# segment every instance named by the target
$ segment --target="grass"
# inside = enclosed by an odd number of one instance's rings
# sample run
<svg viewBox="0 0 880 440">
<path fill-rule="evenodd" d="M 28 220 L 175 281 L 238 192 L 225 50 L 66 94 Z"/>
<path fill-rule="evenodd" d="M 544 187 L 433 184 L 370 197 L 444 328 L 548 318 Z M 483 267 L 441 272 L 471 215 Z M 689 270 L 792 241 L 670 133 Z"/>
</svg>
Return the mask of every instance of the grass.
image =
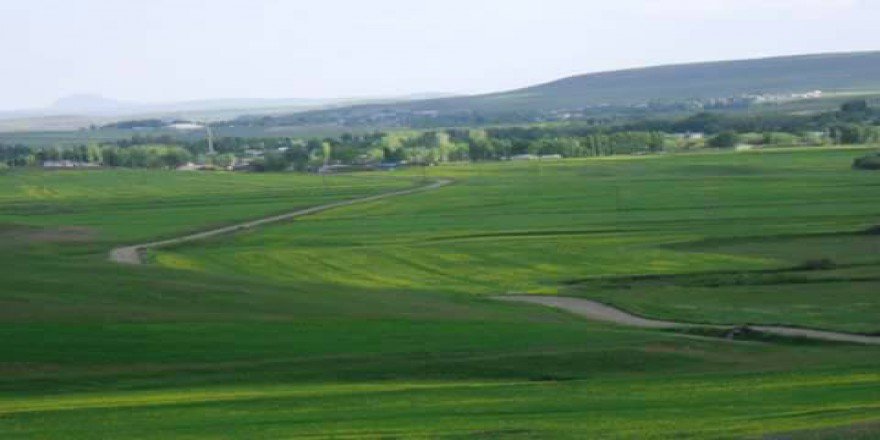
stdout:
<svg viewBox="0 0 880 440">
<path fill-rule="evenodd" d="M 117 242 L 169 236 L 269 214 L 291 211 L 297 208 L 410 186 L 412 180 L 348 176 L 333 176 L 324 180 L 295 174 L 267 174 L 243 176 L 225 172 L 207 173 L 193 173 L 169 171 L 119 169 L 96 171 L 13 171 L 2 176 L 3 184 L 0 188 L 0 223 L 45 227 L 76 226 L 92 229 L 100 241 Z"/>
<path fill-rule="evenodd" d="M 743 304 L 770 311 L 763 319 L 797 323 L 815 319 L 823 327 L 875 331 L 877 298 L 851 280 L 877 275 L 870 237 L 853 234 L 877 223 L 876 176 L 848 170 L 856 149 L 562 161 L 554 164 L 514 163 L 445 166 L 429 169 L 429 178 L 456 178 L 453 187 L 329 211 L 262 229 L 154 252 L 155 265 L 119 266 L 105 261 L 110 246 L 177 234 L 293 208 L 414 185 L 420 172 L 331 177 L 326 188 L 316 176 L 138 172 L 8 173 L 0 178 L 0 433 L 25 438 L 301 437 L 738 437 L 782 433 L 873 431 L 880 416 L 877 347 L 841 344 L 807 344 L 791 340 L 735 341 L 593 323 L 552 309 L 493 301 L 485 296 L 515 290 L 623 298 L 626 283 L 682 295 L 674 301 L 706 305 L 689 318 L 706 321 L 740 319 Z M 830 270 L 792 271 L 792 267 L 813 258 L 829 258 L 837 264 Z M 625 306 L 662 312 L 667 299 L 644 296 Z M 758 297 L 736 293 L 743 282 L 766 290 Z M 818 318 L 795 304 L 809 304 L 825 314 Z M 845 286 L 829 300 L 824 285 Z M 813 285 L 791 304 L 794 288 Z"/>
<path fill-rule="evenodd" d="M 312 282 L 363 289 L 419 289 L 425 286 L 462 294 L 496 295 L 508 292 L 563 293 L 599 299 L 645 315 L 701 322 L 787 324 L 866 332 L 880 331 L 876 323 L 880 305 L 873 293 L 880 287 L 880 236 L 856 233 L 878 222 L 880 210 L 874 201 L 880 192 L 875 175 L 851 172 L 846 163 L 860 152 L 850 150 L 802 151 L 737 154 L 712 154 L 651 158 L 573 161 L 539 164 L 501 164 L 443 167 L 431 172 L 459 179 L 457 184 L 440 192 L 346 208 L 193 247 L 157 253 L 157 262 L 175 267 L 191 266 L 213 272 L 250 274 L 284 283 Z M 736 278 L 687 283 L 686 277 L 612 284 L 601 280 L 647 275 L 702 274 L 720 271 L 744 273 L 794 267 L 813 260 L 830 259 L 842 267 L 821 274 L 798 272 L 748 283 Z M 578 289 L 563 287 L 574 280 L 584 281 Z"/>
<path fill-rule="evenodd" d="M 586 280 L 566 290 L 566 294 L 586 297 L 613 304 L 639 314 L 691 322 L 742 324 L 783 324 L 819 328 L 830 328 L 859 333 L 877 333 L 880 329 L 877 324 L 880 308 L 877 293 L 880 289 L 880 236 L 862 233 L 834 234 L 714 241 L 692 244 L 680 248 L 700 252 L 711 251 L 788 261 L 791 269 L 766 272 L 744 271 L 715 274 L 653 277 L 610 278 L 602 280 Z M 817 261 L 831 267 L 815 266 Z"/>
<path fill-rule="evenodd" d="M 242 388 L 200 389 L 84 395 L 47 402 L 41 399 L 25 398 L 4 403 L 2 412 L 16 416 L 5 432 L 80 438 L 112 436 L 120 432 L 131 432 L 135 438 L 159 438 L 173 436 L 248 437 L 331 436 L 341 438 L 382 437 L 474 437 L 555 438 L 614 437 L 619 438 L 726 437 L 756 435 L 768 432 L 826 426 L 827 422 L 850 425 L 874 418 L 878 409 L 875 393 L 880 378 L 875 374 L 740 376 L 722 384 L 712 378 L 690 378 L 672 383 L 662 380 L 608 380 L 561 382 L 476 381 L 401 383 L 372 383 L 353 385 L 265 386 Z"/>
</svg>

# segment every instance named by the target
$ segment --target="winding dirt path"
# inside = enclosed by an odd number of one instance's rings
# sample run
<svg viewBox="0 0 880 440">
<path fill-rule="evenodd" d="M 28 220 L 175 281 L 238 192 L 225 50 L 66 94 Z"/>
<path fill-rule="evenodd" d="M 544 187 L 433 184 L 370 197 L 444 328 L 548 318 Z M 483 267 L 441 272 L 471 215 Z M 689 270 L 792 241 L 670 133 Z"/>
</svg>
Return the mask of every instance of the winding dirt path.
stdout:
<svg viewBox="0 0 880 440">
<path fill-rule="evenodd" d="M 452 180 L 443 179 L 427 185 L 409 189 L 393 191 L 360 198 L 340 201 L 306 208 L 283 214 L 266 217 L 229 226 L 213 229 L 169 239 L 115 248 L 110 251 L 109 260 L 124 264 L 144 264 L 143 254 L 149 249 L 178 244 L 241 231 L 273 223 L 313 214 L 335 208 L 363 203 L 437 189 L 452 183 Z"/>
<path fill-rule="evenodd" d="M 346 200 L 310 207 L 287 213 L 253 220 L 229 226 L 213 229 L 169 239 L 114 248 L 110 251 L 109 259 L 117 263 L 138 265 L 144 263 L 143 254 L 149 249 L 188 242 L 250 229 L 273 223 L 313 214 L 331 209 L 437 189 L 452 183 L 452 180 L 443 179 L 424 186 L 378 194 L 355 199 Z M 516 295 L 506 295 L 493 297 L 500 301 L 536 304 L 560 309 L 589 319 L 634 327 L 656 329 L 687 328 L 731 328 L 723 325 L 705 325 L 644 318 L 602 303 L 580 298 L 553 296 Z M 791 337 L 801 337 L 831 341 L 880 345 L 880 336 L 873 336 L 781 326 L 764 326 L 756 325 L 749 328 L 766 333 Z"/>
<path fill-rule="evenodd" d="M 688 328 L 706 328 L 729 329 L 730 325 L 704 325 L 643 318 L 614 307 L 598 302 L 580 298 L 553 296 L 517 295 L 494 296 L 494 298 L 501 301 L 537 304 L 564 310 L 579 316 L 594 320 L 635 327 L 655 329 Z M 817 330 L 793 327 L 750 325 L 748 328 L 765 333 L 790 337 L 799 337 L 830 341 L 880 345 L 880 336 L 871 336 L 839 332 Z"/>
</svg>

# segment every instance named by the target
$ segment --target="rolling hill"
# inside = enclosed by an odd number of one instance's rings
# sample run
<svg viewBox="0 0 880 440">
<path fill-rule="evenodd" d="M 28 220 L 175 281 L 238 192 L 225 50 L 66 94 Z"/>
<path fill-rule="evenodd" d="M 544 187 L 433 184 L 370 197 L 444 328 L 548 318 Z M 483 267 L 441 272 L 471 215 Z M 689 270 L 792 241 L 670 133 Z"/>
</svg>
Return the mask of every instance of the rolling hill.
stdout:
<svg viewBox="0 0 880 440">
<path fill-rule="evenodd" d="M 651 101 L 700 100 L 748 95 L 796 94 L 819 90 L 826 92 L 859 92 L 880 90 L 880 52 L 814 55 L 662 66 L 581 75 L 518 90 L 469 98 L 474 107 L 490 108 L 499 104 L 518 107 L 545 109 L 591 105 L 635 105 Z"/>
<path fill-rule="evenodd" d="M 820 90 L 826 96 L 846 93 L 868 94 L 880 91 L 880 52 L 857 52 L 792 56 L 730 61 L 722 61 L 650 67 L 579 75 L 520 89 L 488 94 L 383 104 L 353 106 L 289 116 L 278 116 L 267 122 L 274 125 L 312 121 L 326 122 L 336 119 L 368 120 L 391 114 L 433 115 L 459 112 L 478 112 L 486 114 L 509 112 L 549 112 L 560 110 L 613 107 L 637 107 L 652 103 L 665 105 L 760 96 L 779 100 Z"/>
<path fill-rule="evenodd" d="M 406 95 L 329 98 L 286 98 L 252 99 L 240 98 L 208 99 L 158 103 L 150 103 L 123 101 L 92 94 L 76 94 L 59 98 L 50 107 L 34 109 L 0 111 L 0 132 L 55 131 L 77 130 L 92 125 L 102 125 L 124 121 L 147 119 L 189 119 L 219 121 L 237 118 L 243 115 L 259 116 L 288 114 L 349 106 L 430 99 L 453 96 L 448 94 L 433 92 Z"/>
</svg>

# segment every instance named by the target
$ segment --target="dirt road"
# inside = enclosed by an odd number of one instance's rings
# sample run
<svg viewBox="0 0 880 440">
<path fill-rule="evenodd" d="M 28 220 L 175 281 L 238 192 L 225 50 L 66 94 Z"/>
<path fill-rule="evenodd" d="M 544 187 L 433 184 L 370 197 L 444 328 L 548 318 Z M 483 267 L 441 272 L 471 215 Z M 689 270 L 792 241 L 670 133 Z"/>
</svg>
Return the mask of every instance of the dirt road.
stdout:
<svg viewBox="0 0 880 440">
<path fill-rule="evenodd" d="M 143 254 L 148 249 L 183 243 L 236 232 L 316 213 L 335 208 L 421 192 L 435 189 L 451 184 L 452 180 L 440 180 L 428 185 L 326 204 L 268 217 L 164 240 L 115 248 L 111 250 L 109 257 L 114 262 L 126 264 L 143 264 Z M 727 328 L 731 326 L 713 325 L 701 325 L 643 318 L 605 304 L 585 299 L 554 296 L 506 295 L 494 298 L 502 301 L 532 303 L 561 309 L 589 319 L 636 327 L 658 329 L 705 327 L 716 328 Z M 780 326 L 749 326 L 750 328 L 761 332 L 790 337 L 801 337 L 831 341 L 870 344 L 880 344 L 880 336 L 872 336 Z"/>
<path fill-rule="evenodd" d="M 453 181 L 443 179 L 430 184 L 414 188 L 389 192 L 355 199 L 345 200 L 298 210 L 283 214 L 253 220 L 233 225 L 209 230 L 164 240 L 115 248 L 111 250 L 109 257 L 111 261 L 124 264 L 143 264 L 143 254 L 149 249 L 189 242 L 250 229 L 272 223 L 278 222 L 309 215 L 335 208 L 363 203 L 437 189 L 450 184 Z"/>
<path fill-rule="evenodd" d="M 578 298 L 554 296 L 519 295 L 496 296 L 497 300 L 512 302 L 521 302 L 535 304 L 557 308 L 589 319 L 634 327 L 658 329 L 683 328 L 731 328 L 731 326 L 715 325 L 702 325 L 662 320 L 649 319 L 637 316 L 611 306 L 594 301 Z M 830 341 L 869 344 L 880 344 L 880 336 L 871 336 L 829 331 L 807 329 L 794 327 L 749 325 L 749 328 L 760 332 L 782 336 L 793 337 L 800 337 Z"/>
</svg>

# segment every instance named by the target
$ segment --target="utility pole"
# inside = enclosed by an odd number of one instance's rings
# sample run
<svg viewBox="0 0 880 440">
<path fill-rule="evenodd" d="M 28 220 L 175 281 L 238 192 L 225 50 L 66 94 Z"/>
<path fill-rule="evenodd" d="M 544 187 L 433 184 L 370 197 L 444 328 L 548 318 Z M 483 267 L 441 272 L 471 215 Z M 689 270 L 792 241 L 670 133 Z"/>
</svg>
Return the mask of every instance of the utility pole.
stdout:
<svg viewBox="0 0 880 440">
<path fill-rule="evenodd" d="M 208 150 L 207 154 L 212 155 L 216 154 L 213 144 L 213 134 L 209 123 L 205 123 L 204 125 L 206 130 Z"/>
</svg>

